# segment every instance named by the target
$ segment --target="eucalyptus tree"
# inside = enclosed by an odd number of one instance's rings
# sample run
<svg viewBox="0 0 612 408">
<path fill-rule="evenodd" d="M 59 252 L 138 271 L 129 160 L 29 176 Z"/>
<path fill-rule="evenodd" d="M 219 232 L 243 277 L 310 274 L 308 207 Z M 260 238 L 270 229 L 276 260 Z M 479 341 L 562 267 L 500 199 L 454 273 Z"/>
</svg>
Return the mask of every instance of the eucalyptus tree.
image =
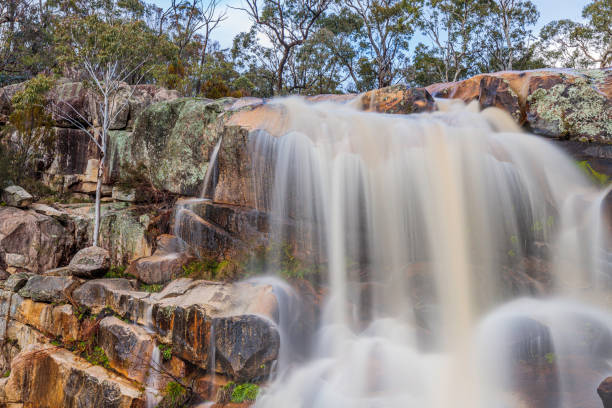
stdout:
<svg viewBox="0 0 612 408">
<path fill-rule="evenodd" d="M 487 28 L 482 52 L 491 64 L 490 70 L 512 70 L 517 60 L 520 68 L 524 63 L 524 56 L 530 52 L 530 46 L 533 38 L 531 29 L 536 23 L 539 17 L 539 13 L 535 4 L 528 0 L 493 0 L 487 20 Z"/>
<path fill-rule="evenodd" d="M 260 47 L 260 51 L 266 56 L 267 64 L 271 65 L 275 75 L 274 93 L 278 95 L 285 92 L 284 76 L 291 54 L 306 42 L 316 29 L 316 23 L 325 13 L 333 0 L 245 0 L 246 6 L 239 9 L 244 11 L 254 24 L 254 32 L 250 34 L 249 45 L 253 46 L 257 33 L 263 34 L 271 45 L 268 47 Z"/>
<path fill-rule="evenodd" d="M 364 45 L 364 49 L 367 60 L 362 57 L 357 60 L 364 77 L 371 73 L 376 79 L 376 87 L 381 88 L 391 85 L 399 79 L 402 67 L 407 63 L 409 44 L 421 12 L 422 5 L 420 0 L 413 1 L 403 0 L 341 0 L 342 6 L 351 12 L 360 20 L 362 27 L 358 41 Z"/>
<path fill-rule="evenodd" d="M 427 0 L 424 13 L 419 22 L 419 26 L 422 32 L 430 41 L 430 46 L 424 45 L 417 48 L 414 58 L 415 66 L 428 65 L 428 69 L 436 74 L 433 80 L 446 82 L 455 81 L 472 73 L 471 70 L 475 63 L 476 50 L 483 40 L 484 23 L 490 9 L 490 0 Z"/>
<path fill-rule="evenodd" d="M 605 68 L 612 65 L 612 0 L 595 0 L 586 5 L 581 13 L 586 22 L 580 23 L 565 19 L 551 22 L 540 31 L 542 53 L 549 63 L 566 67 L 588 68 L 593 67 Z"/>
</svg>

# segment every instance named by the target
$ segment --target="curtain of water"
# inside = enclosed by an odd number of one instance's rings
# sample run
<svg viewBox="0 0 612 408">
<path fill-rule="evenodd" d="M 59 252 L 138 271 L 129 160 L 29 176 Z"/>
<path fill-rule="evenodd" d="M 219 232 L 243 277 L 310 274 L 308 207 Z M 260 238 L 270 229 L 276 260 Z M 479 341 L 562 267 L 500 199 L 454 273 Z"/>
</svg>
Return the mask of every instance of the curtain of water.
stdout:
<svg viewBox="0 0 612 408">
<path fill-rule="evenodd" d="M 472 408 L 497 406 L 570 407 L 562 388 L 570 380 L 559 372 L 559 398 L 531 403 L 517 392 L 516 367 L 513 337 L 520 350 L 525 338 L 549 339 L 550 346 L 521 356 L 526 358 L 553 359 L 549 354 L 557 355 L 554 370 L 561 371 L 568 356 L 575 354 L 576 343 L 565 339 L 578 320 L 563 320 L 569 308 L 605 332 L 610 330 L 609 315 L 594 307 L 557 300 L 545 300 L 546 296 L 575 293 L 561 285 L 608 294 L 610 273 L 608 231 L 601 226 L 601 207 L 606 192 L 598 192 L 565 154 L 540 138 L 521 133 L 508 115 L 494 109 L 478 113 L 473 106 L 446 104 L 441 112 L 404 116 L 360 112 L 348 106 L 329 103 L 310 104 L 299 98 L 274 101 L 288 118 L 287 133 L 277 138 L 262 131 L 251 132 L 251 144 L 257 204 L 270 213 L 273 258 L 287 252 L 316 266 L 323 278 L 316 283 L 329 288 L 320 326 L 311 339 L 314 346 L 306 362 L 291 365 L 285 358 L 279 363 L 287 366 L 257 401 L 257 407 L 367 408 L 392 407 L 446 408 L 450 406 Z M 542 261 L 555 265 L 554 270 L 535 272 L 529 266 Z M 539 296 L 527 306 L 513 298 Z M 282 269 L 282 261 L 274 260 L 271 265 Z M 292 347 L 287 336 L 281 347 Z M 590 349 L 588 358 L 600 356 Z M 597 367 L 599 375 L 608 368 Z"/>
</svg>

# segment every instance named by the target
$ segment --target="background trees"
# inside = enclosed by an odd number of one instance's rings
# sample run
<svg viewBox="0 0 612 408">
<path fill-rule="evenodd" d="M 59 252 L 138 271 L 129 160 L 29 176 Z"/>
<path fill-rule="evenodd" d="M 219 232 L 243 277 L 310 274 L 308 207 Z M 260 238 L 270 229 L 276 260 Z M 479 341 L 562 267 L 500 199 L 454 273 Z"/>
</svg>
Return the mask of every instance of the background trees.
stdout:
<svg viewBox="0 0 612 408">
<path fill-rule="evenodd" d="M 0 86 L 27 80 L 41 73 L 62 76 L 77 80 L 87 76 L 68 51 L 75 46 L 73 34 L 96 33 L 97 42 L 84 45 L 104 55 L 112 53 L 120 56 L 118 63 L 122 68 L 146 60 L 125 82 L 131 83 L 142 76 L 143 81 L 178 90 L 185 96 L 219 97 L 249 95 L 265 97 L 295 93 L 303 94 L 357 92 L 399 83 L 426 85 L 434 82 L 458 80 L 482 72 L 550 66 L 569 67 L 604 67 L 612 64 L 612 2 L 608 0 L 592 0 L 583 10 L 583 22 L 564 20 L 551 22 L 542 29 L 539 36 L 535 29 L 539 16 L 535 0 L 244 0 L 242 11 L 253 23 L 236 36 L 230 49 L 223 49 L 213 40 L 215 31 L 227 23 L 227 8 L 218 0 L 168 0 L 163 7 L 141 0 L 7 0 L 0 3 Z"/>
</svg>

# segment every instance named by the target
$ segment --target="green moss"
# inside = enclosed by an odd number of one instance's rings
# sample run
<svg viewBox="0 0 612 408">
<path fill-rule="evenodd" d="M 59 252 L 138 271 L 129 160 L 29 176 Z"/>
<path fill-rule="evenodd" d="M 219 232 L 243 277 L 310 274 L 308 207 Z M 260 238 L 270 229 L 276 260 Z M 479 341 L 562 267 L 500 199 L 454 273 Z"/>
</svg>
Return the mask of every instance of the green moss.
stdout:
<svg viewBox="0 0 612 408">
<path fill-rule="evenodd" d="M 245 383 L 236 386 L 233 391 L 231 397 L 231 403 L 241 403 L 247 401 L 255 401 L 259 395 L 260 389 L 258 385 L 250 383 Z"/>
<path fill-rule="evenodd" d="M 104 276 L 104 278 L 124 278 L 131 279 L 136 278 L 132 275 L 126 273 L 127 266 L 125 265 L 119 265 L 117 266 L 112 266 L 107 272 Z"/>
<path fill-rule="evenodd" d="M 604 186 L 608 184 L 610 180 L 610 177 L 604 174 L 600 173 L 593 169 L 587 160 L 583 161 L 577 162 L 578 167 L 594 182 L 599 185 Z"/>
</svg>

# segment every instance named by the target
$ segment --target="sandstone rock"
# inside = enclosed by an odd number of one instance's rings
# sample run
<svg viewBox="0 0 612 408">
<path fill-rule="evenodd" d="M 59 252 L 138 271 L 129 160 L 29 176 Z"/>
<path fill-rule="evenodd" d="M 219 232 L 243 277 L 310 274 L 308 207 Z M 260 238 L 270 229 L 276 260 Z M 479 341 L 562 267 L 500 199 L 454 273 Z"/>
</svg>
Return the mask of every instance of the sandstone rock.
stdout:
<svg viewBox="0 0 612 408">
<path fill-rule="evenodd" d="M 427 112 L 435 110 L 435 106 L 434 99 L 425 88 L 410 88 L 403 85 L 396 85 L 367 92 L 360 96 L 361 108 L 366 111 L 400 114 L 406 114 L 422 112 Z"/>
<path fill-rule="evenodd" d="M 609 377 L 602 381 L 602 382 L 597 389 L 597 392 L 603 403 L 604 408 L 612 408 L 612 377 Z"/>
<path fill-rule="evenodd" d="M 41 346 L 35 346 L 22 352 L 13 361 L 11 368 L 11 374 L 4 386 L 4 403 L 16 403 L 20 402 L 29 407 L 56 407 L 75 408 L 79 407 L 104 408 L 134 408 L 144 406 L 140 390 L 130 382 L 118 376 L 111 374 L 101 367 L 92 365 L 64 349 Z"/>
<path fill-rule="evenodd" d="M 86 132 L 79 129 L 61 128 L 54 128 L 55 136 L 55 144 L 53 154 L 53 162 L 45 172 L 49 174 L 73 177 L 73 182 L 66 181 L 63 186 L 65 189 L 78 182 L 78 175 L 86 172 L 90 160 L 97 159 L 99 155 L 99 151 L 95 143 Z"/>
<path fill-rule="evenodd" d="M 270 286 L 241 283 L 230 285 L 199 281 L 192 286 L 183 294 L 176 297 L 177 288 L 189 285 L 189 278 L 171 282 L 158 296 L 153 308 L 153 320 L 158 333 L 167 341 L 173 343 L 173 353 L 205 369 L 209 366 L 211 353 L 215 353 L 217 371 L 240 381 L 246 381 L 265 377 L 269 374 L 272 362 L 277 358 L 280 338 L 273 320 L 276 315 L 276 299 Z M 214 332 L 214 339 L 209 338 Z"/>
<path fill-rule="evenodd" d="M 108 251 L 100 247 L 88 247 L 79 251 L 72 259 L 68 267 L 73 275 L 85 278 L 94 278 L 103 276 L 110 266 L 110 256 Z"/>
<path fill-rule="evenodd" d="M 19 295 L 25 298 L 30 298 L 35 301 L 51 303 L 60 303 L 67 302 L 72 292 L 79 283 L 75 278 L 68 276 L 51 276 L 33 275 L 28 281 L 23 288 L 19 290 Z"/>
<path fill-rule="evenodd" d="M 52 338 L 61 338 L 65 341 L 76 341 L 79 337 L 80 325 L 77 316 L 73 314 L 72 306 L 68 304 L 56 306 L 50 304 L 37 302 L 27 299 L 17 299 L 13 299 L 16 309 L 14 313 L 10 317 L 20 322 L 34 328 Z"/>
<path fill-rule="evenodd" d="M 147 284 L 163 284 L 183 274 L 184 272 L 183 267 L 196 258 L 184 251 L 177 252 L 168 250 L 159 246 L 152 256 L 141 258 L 131 264 L 125 272 L 134 276 L 139 280 Z"/>
<path fill-rule="evenodd" d="M 112 192 L 112 198 L 117 201 L 134 202 L 134 203 L 139 202 L 145 202 L 149 200 L 150 196 L 145 190 L 141 189 L 131 189 L 126 191 L 121 188 L 117 187 L 113 187 Z"/>
<path fill-rule="evenodd" d="M 107 306 L 113 293 L 128 293 L 134 290 L 134 287 L 132 283 L 126 279 L 98 279 L 96 280 L 91 280 L 86 282 L 73 292 L 73 298 L 76 303 L 87 308 L 91 309 L 93 313 L 98 313 Z M 122 315 L 122 312 L 116 312 Z"/>
<path fill-rule="evenodd" d="M 74 291 L 73 298 L 78 304 L 90 308 L 95 314 L 107 306 L 117 314 L 151 327 L 161 336 L 163 342 L 173 344 L 173 354 L 207 370 L 213 348 L 216 356 L 216 370 L 237 380 L 246 381 L 264 377 L 269 374 L 272 362 L 276 360 L 280 343 L 279 335 L 274 320 L 278 316 L 276 299 L 271 286 L 246 283 L 224 284 L 182 278 L 171 282 L 160 293 L 152 294 L 132 291 L 128 280 L 119 279 L 90 280 Z"/>
<path fill-rule="evenodd" d="M 99 335 L 98 342 L 104 350 L 109 359 L 110 366 L 115 370 L 130 379 L 143 383 L 145 382 L 153 349 L 155 344 L 152 338 L 143 328 L 124 322 L 113 316 L 109 316 L 101 320 L 99 324 Z"/>
<path fill-rule="evenodd" d="M 53 119 L 58 127 L 71 128 L 76 128 L 75 123 L 87 126 L 93 123 L 96 115 L 95 95 L 80 82 L 60 82 L 51 92 L 50 104 L 54 105 L 53 114 Z"/>
<path fill-rule="evenodd" d="M 39 214 L 34 211 L 26 211 L 11 207 L 0 207 L 0 257 L 6 262 L 6 254 L 16 254 L 20 256 L 19 265 L 12 265 L 18 270 L 27 270 L 38 273 L 56 267 L 66 261 L 75 244 L 75 237 L 73 232 L 68 229 L 58 221 L 51 217 Z M 15 261 L 15 257 L 11 255 L 9 261 Z"/>
<path fill-rule="evenodd" d="M 18 292 L 22 288 L 25 286 L 31 276 L 34 276 L 30 273 L 22 272 L 17 273 L 13 274 L 5 281 L 3 286 L 6 290 L 14 292 Z"/>
<path fill-rule="evenodd" d="M 28 206 L 32 203 L 33 197 L 26 191 L 22 187 L 13 185 L 5 188 L 2 193 L 2 199 L 7 205 L 15 207 L 23 208 Z"/>
</svg>

